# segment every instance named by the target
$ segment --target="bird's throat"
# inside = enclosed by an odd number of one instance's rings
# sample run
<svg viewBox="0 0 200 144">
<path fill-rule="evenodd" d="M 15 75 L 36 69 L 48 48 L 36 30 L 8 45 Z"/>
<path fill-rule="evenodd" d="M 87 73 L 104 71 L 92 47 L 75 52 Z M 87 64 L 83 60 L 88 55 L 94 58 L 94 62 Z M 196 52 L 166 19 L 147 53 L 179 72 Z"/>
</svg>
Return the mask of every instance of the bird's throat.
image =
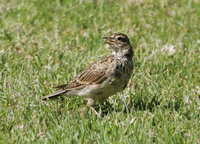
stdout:
<svg viewBox="0 0 200 144">
<path fill-rule="evenodd" d="M 123 56 L 128 57 L 132 58 L 133 56 L 133 50 L 131 46 L 128 46 L 125 48 L 114 50 L 114 52 L 112 54 L 118 57 L 125 57 Z"/>
</svg>

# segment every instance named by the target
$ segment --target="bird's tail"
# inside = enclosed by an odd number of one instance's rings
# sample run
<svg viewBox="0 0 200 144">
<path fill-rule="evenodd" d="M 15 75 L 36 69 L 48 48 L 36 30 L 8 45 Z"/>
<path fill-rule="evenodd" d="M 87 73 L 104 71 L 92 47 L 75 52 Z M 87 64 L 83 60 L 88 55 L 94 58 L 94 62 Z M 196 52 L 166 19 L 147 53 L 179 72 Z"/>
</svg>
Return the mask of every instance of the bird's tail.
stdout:
<svg viewBox="0 0 200 144">
<path fill-rule="evenodd" d="M 67 91 L 65 90 L 61 89 L 56 91 L 51 94 L 47 95 L 43 97 L 42 96 L 42 100 L 45 100 L 59 97 L 60 96 Z"/>
</svg>

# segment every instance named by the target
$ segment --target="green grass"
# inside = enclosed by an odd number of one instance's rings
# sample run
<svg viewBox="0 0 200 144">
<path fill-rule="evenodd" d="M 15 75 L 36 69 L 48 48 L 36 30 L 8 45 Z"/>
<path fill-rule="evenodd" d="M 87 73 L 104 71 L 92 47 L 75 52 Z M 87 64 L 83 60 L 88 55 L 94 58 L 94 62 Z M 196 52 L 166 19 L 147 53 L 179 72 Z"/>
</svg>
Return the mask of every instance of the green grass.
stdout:
<svg viewBox="0 0 200 144">
<path fill-rule="evenodd" d="M 105 1 L 47 0 L 5 0 L 0 2 L 0 143 L 121 143 L 178 143 L 200 143 L 200 21 L 200 0 L 190 0 L 137 0 Z M 67 83 L 89 64 L 110 52 L 102 41 L 102 37 L 107 36 L 115 32 L 121 32 L 128 35 L 134 48 L 134 73 L 128 88 L 121 94 L 117 94 L 109 98 L 109 102 L 114 109 L 110 111 L 101 118 L 97 118 L 90 110 L 82 111 L 86 103 L 85 99 L 77 97 L 69 99 L 42 102 L 41 97 L 53 91 L 51 87 L 60 84 Z M 125 112 L 123 108 L 122 96 L 126 96 L 126 101 L 129 107 L 129 113 Z"/>
</svg>

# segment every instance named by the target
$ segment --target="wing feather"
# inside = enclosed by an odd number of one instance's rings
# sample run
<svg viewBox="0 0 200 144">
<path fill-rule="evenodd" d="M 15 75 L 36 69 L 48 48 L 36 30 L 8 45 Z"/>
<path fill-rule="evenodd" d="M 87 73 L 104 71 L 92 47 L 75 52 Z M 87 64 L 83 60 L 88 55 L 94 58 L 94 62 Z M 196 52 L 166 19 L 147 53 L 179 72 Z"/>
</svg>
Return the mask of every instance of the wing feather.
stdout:
<svg viewBox="0 0 200 144">
<path fill-rule="evenodd" d="M 106 76 L 107 75 L 105 75 L 108 69 L 109 65 L 114 60 L 114 56 L 113 55 L 109 55 L 109 56 L 104 57 L 98 61 L 97 61 L 93 63 L 80 74 L 76 77 L 75 78 L 72 82 L 67 85 L 66 89 L 78 89 L 84 85 L 92 84 L 96 84 L 101 83 L 104 79 L 105 81 Z"/>
</svg>

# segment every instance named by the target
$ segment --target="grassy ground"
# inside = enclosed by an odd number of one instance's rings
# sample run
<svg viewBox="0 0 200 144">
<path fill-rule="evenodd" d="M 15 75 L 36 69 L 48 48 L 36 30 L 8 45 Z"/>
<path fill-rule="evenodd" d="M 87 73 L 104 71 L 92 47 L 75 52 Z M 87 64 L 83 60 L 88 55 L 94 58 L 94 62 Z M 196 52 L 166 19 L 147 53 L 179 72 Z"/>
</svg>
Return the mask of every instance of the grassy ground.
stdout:
<svg viewBox="0 0 200 144">
<path fill-rule="evenodd" d="M 0 143 L 125 143 L 200 143 L 200 20 L 200 0 L 159 0 L 144 0 L 98 1 L 38 0 L 2 0 L 0 4 Z M 128 35 L 134 48 L 134 74 L 129 85 L 122 94 L 117 94 L 109 98 L 109 102 L 114 109 L 109 111 L 102 118 L 98 118 L 89 110 L 82 111 L 86 102 L 84 98 L 67 98 L 62 102 L 61 100 L 49 101 L 45 103 L 41 102 L 41 97 L 53 91 L 51 87 L 60 84 L 67 83 L 89 64 L 110 52 L 102 41 L 102 36 L 107 36 L 115 32 L 121 32 Z M 129 109 L 128 114 L 123 108 L 122 96 L 125 96 Z"/>
</svg>

